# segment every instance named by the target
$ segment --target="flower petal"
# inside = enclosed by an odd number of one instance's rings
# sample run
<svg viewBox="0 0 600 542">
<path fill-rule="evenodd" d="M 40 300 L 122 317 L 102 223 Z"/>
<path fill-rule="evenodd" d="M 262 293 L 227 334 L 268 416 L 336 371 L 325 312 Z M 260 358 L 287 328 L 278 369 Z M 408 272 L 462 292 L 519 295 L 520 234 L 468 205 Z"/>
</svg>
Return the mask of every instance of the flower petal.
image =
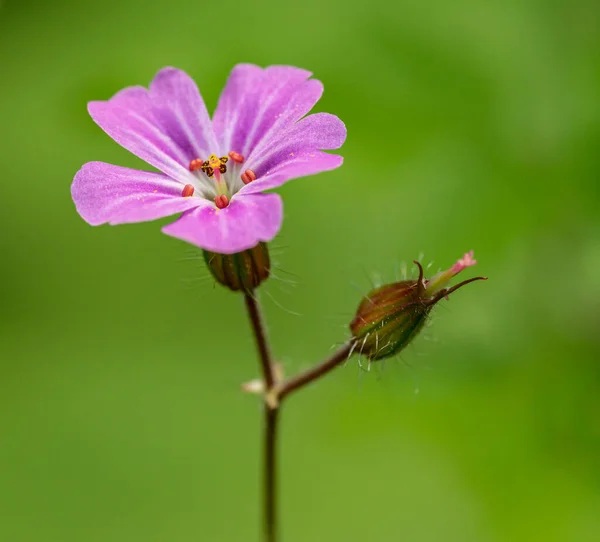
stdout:
<svg viewBox="0 0 600 542">
<path fill-rule="evenodd" d="M 279 231 L 282 221 L 282 201 L 278 194 L 257 194 L 242 196 L 236 195 L 225 209 L 218 209 L 214 206 L 198 208 L 183 214 L 177 221 L 164 227 L 162 231 L 168 235 L 178 238 L 210 251 L 226 254 L 236 253 L 252 247 L 261 241 L 270 241 Z"/>
<path fill-rule="evenodd" d="M 191 175 L 188 169 L 191 159 L 207 156 L 209 147 L 216 145 L 209 117 L 205 105 L 193 80 L 182 71 L 171 68 L 165 68 L 158 73 L 152 83 L 149 91 L 141 87 L 129 87 L 119 92 L 108 101 L 97 101 L 88 103 L 88 110 L 94 121 L 114 140 L 137 156 L 169 176 L 185 184 Z"/>
<path fill-rule="evenodd" d="M 346 136 L 346 128 L 342 121 L 336 116 L 325 113 L 317 113 L 309 116 L 296 123 L 279 137 L 273 138 L 261 154 L 253 153 L 248 159 L 244 166 L 254 171 L 257 176 L 257 180 L 242 188 L 240 193 L 254 193 L 284 184 L 289 179 L 321 172 L 339 167 L 343 161 L 342 157 L 321 152 L 320 149 L 334 149 L 339 147 L 344 143 Z"/>
<path fill-rule="evenodd" d="M 200 206 L 213 206 L 210 202 L 198 197 L 182 197 L 182 185 L 161 174 L 130 169 L 101 162 L 88 162 L 78 171 L 73 181 L 71 191 L 77 210 L 84 220 L 93 226 L 105 223 L 115 224 L 147 221 L 168 216 Z"/>
<path fill-rule="evenodd" d="M 334 169 L 342 165 L 343 161 L 343 157 L 338 155 L 330 154 L 319 151 L 296 154 L 289 160 L 282 162 L 271 170 L 265 175 L 245 186 L 237 193 L 242 194 L 250 194 L 259 193 L 269 189 L 275 188 L 284 184 L 291 179 L 307 176 Z"/>
<path fill-rule="evenodd" d="M 150 94 L 155 110 L 155 115 L 166 133 L 179 144 L 190 158 L 184 165 L 188 167 L 190 159 L 205 158 L 217 149 L 217 144 L 209 114 L 196 84 L 190 76 L 183 71 L 171 67 L 167 67 L 159 71 L 150 85 Z"/>
<path fill-rule="evenodd" d="M 309 71 L 287 66 L 270 66 L 265 69 L 249 64 L 240 64 L 233 69 L 218 104 L 213 120 L 214 131 L 221 144 L 221 152 L 226 153 L 232 150 L 247 156 L 260 144 L 299 119 L 309 112 L 322 95 L 323 85 L 319 80 L 307 80 L 311 75 Z"/>
</svg>

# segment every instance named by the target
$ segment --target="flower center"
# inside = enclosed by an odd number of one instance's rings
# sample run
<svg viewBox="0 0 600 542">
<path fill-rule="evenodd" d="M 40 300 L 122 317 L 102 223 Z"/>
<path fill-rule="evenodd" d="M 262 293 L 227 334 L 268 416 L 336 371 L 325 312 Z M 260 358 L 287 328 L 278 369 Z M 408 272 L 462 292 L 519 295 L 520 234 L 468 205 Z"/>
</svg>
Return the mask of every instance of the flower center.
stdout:
<svg viewBox="0 0 600 542">
<path fill-rule="evenodd" d="M 182 191 L 182 197 L 190 197 L 194 195 L 214 201 L 216 207 L 220 209 L 227 207 L 232 196 L 246 184 L 256 180 L 256 175 L 251 169 L 246 169 L 241 173 L 241 166 L 245 159 L 241 154 L 231 150 L 228 155 L 219 157 L 215 154 L 211 154 L 205 161 L 199 157 L 190 161 L 189 170 L 195 174 L 196 184 L 187 184 Z M 228 169 L 227 163 L 231 160 L 232 164 Z"/>
</svg>

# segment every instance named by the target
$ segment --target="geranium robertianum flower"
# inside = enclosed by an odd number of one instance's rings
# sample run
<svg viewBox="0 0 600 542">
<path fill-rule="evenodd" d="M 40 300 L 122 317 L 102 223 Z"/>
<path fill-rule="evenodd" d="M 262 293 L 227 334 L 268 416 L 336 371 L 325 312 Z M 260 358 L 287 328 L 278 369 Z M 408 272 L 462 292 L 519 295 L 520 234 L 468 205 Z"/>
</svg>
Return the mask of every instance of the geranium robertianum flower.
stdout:
<svg viewBox="0 0 600 542">
<path fill-rule="evenodd" d="M 135 170 L 100 162 L 88 162 L 77 172 L 72 185 L 72 197 L 81 216 L 91 225 L 129 223 L 151 220 L 183 212 L 177 220 L 163 228 L 163 232 L 213 252 L 228 254 L 244 251 L 262 241 L 270 241 L 279 231 L 282 220 L 282 203 L 279 195 L 263 192 L 281 185 L 293 178 L 309 175 L 339 167 L 343 160 L 341 156 L 326 153 L 321 150 L 340 148 L 346 137 L 345 125 L 335 116 L 324 112 L 306 116 L 321 96 L 324 88 L 320 81 L 310 78 L 311 73 L 294 67 L 274 66 L 263 69 L 253 65 L 243 64 L 234 67 L 211 120 L 196 84 L 184 71 L 165 67 L 156 76 L 148 89 L 138 86 L 125 88 L 107 101 L 89 102 L 88 109 L 94 121 L 119 144 L 161 172 Z"/>
</svg>

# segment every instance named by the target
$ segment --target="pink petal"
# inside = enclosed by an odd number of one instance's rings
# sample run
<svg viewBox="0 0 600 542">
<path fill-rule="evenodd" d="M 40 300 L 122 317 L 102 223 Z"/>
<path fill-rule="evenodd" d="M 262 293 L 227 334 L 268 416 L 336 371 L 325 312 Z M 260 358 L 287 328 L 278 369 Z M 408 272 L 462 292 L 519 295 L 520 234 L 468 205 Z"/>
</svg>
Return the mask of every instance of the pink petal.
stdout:
<svg viewBox="0 0 600 542">
<path fill-rule="evenodd" d="M 463 258 L 458 260 L 452 267 L 450 271 L 454 274 L 457 274 L 466 268 L 473 266 L 477 264 L 477 262 L 474 258 L 474 251 L 472 250 L 469 252 L 464 254 Z"/>
<path fill-rule="evenodd" d="M 213 120 L 215 133 L 221 144 L 221 152 L 237 151 L 246 157 L 258 146 L 308 113 L 320 98 L 324 87 L 319 80 L 307 80 L 312 73 L 301 69 L 285 66 L 270 66 L 265 69 L 249 64 L 240 64 L 233 69 L 218 104 Z"/>
<path fill-rule="evenodd" d="M 159 71 L 150 85 L 150 95 L 155 109 L 154 113 L 163 128 L 171 138 L 178 142 L 188 156 L 192 156 L 191 160 L 197 158 L 205 158 L 210 154 L 216 152 L 218 147 L 208 112 L 196 84 L 191 77 L 183 71 L 171 67 L 167 67 Z M 190 165 L 188 160 L 185 166 Z"/>
<path fill-rule="evenodd" d="M 266 174 L 245 186 L 239 191 L 239 194 L 248 194 L 257 193 L 280 186 L 291 179 L 312 175 L 325 171 L 335 169 L 343 164 L 343 157 L 338 155 L 330 154 L 318 151 L 296 154 L 288 160 L 280 163 Z"/>
<path fill-rule="evenodd" d="M 147 221 L 168 216 L 200 206 L 213 206 L 210 202 L 198 197 L 182 197 L 182 185 L 161 174 L 135 170 L 112 165 L 101 162 L 89 162 L 78 171 L 71 186 L 71 191 L 77 210 L 84 220 L 93 226 L 105 223 L 115 224 Z"/>
<path fill-rule="evenodd" d="M 198 208 L 183 214 L 177 221 L 164 227 L 162 231 L 167 234 L 213 252 L 227 254 L 239 252 L 255 246 L 260 241 L 269 242 L 279 231 L 282 221 L 282 201 L 278 194 L 253 194 L 255 195 L 234 196 L 229 206 L 224 209 L 217 209 L 213 206 Z"/>
<path fill-rule="evenodd" d="M 205 105 L 193 80 L 184 72 L 171 68 L 165 68 L 158 73 L 152 83 L 149 91 L 141 87 L 130 87 L 121 91 L 107 101 L 95 101 L 88 104 L 89 113 L 97 124 L 120 145 L 169 176 L 185 184 L 191 176 L 188 167 L 191 160 L 205 156 L 216 144 L 212 127 Z"/>
<path fill-rule="evenodd" d="M 325 154 L 318 149 L 335 149 L 342 145 L 346 137 L 346 128 L 342 121 L 336 116 L 325 113 L 319 113 L 308 116 L 296 123 L 277 138 L 272 139 L 267 147 L 260 153 L 256 152 L 249 156 L 243 167 L 253 170 L 258 179 L 242 189 L 242 193 L 253 193 L 275 187 L 285 183 L 289 179 L 317 173 L 339 167 L 343 161 L 341 156 Z"/>
</svg>

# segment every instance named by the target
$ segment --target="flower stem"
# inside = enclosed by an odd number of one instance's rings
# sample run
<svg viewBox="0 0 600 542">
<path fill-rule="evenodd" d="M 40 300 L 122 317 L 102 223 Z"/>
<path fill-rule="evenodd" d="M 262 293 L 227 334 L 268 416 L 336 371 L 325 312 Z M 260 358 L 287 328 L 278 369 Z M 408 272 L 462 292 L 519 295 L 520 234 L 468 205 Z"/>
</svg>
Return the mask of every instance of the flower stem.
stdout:
<svg viewBox="0 0 600 542">
<path fill-rule="evenodd" d="M 264 427 L 263 502 L 263 534 L 265 542 L 277 542 L 277 504 L 276 499 L 277 495 L 276 478 L 277 454 L 277 434 L 278 406 L 271 406 L 265 401 L 264 410 L 265 416 Z M 267 394 L 276 383 L 275 369 L 266 333 L 266 328 L 255 292 L 245 293 L 245 300 L 248 313 L 251 323 L 260 359 L 266 391 Z"/>
<path fill-rule="evenodd" d="M 255 292 L 245 294 L 245 301 L 255 338 L 255 340 L 258 350 L 262 368 L 263 376 L 267 392 L 271 389 L 275 383 L 275 369 L 266 333 L 266 328 L 258 300 Z"/>
<path fill-rule="evenodd" d="M 278 388 L 278 392 L 277 396 L 280 402 L 289 394 L 307 385 L 323 376 L 347 360 L 355 347 L 355 339 L 351 339 L 345 343 L 335 352 L 328 358 L 313 367 L 282 383 Z"/>
<path fill-rule="evenodd" d="M 277 441 L 277 435 L 279 408 L 272 408 L 265 403 L 264 408 L 265 413 L 264 444 L 264 516 L 263 533 L 265 542 L 277 542 L 277 536 Z"/>
<path fill-rule="evenodd" d="M 348 359 L 356 345 L 356 340 L 352 339 L 343 344 L 338 350 L 329 357 L 312 368 L 281 383 L 277 382 L 277 376 L 267 337 L 266 328 L 255 292 L 245 293 L 245 301 L 260 359 L 265 387 L 265 398 L 271 396 L 276 400 L 270 401 L 265 399 L 264 410 L 265 419 L 264 423 L 263 504 L 263 530 L 264 542 L 277 542 L 277 445 L 279 409 L 282 400 L 291 393 L 300 389 L 328 373 Z"/>
</svg>

